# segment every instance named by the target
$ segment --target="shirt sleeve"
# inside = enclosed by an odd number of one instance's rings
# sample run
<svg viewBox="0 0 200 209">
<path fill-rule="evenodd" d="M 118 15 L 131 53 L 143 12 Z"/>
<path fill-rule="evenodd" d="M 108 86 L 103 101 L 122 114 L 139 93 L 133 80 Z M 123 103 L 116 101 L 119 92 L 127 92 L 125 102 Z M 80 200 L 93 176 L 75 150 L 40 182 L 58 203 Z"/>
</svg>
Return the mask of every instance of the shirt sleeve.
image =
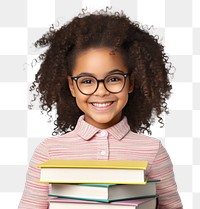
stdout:
<svg viewBox="0 0 200 209">
<path fill-rule="evenodd" d="M 36 149 L 29 164 L 29 167 L 27 173 L 25 187 L 21 200 L 19 204 L 18 209 L 48 209 L 48 201 L 49 185 L 40 183 L 38 181 L 40 177 L 40 168 L 37 167 L 37 165 L 49 159 L 48 150 L 45 144 L 44 140 Z"/>
<path fill-rule="evenodd" d="M 160 181 L 157 185 L 157 194 L 159 194 L 159 209 L 176 209 L 181 208 L 183 207 L 181 201 L 180 197 L 177 191 L 177 186 L 175 180 L 173 169 L 173 166 L 170 158 L 166 150 L 162 145 L 161 142 L 156 156 L 150 168 L 148 175 L 150 179 L 159 179 Z"/>
</svg>

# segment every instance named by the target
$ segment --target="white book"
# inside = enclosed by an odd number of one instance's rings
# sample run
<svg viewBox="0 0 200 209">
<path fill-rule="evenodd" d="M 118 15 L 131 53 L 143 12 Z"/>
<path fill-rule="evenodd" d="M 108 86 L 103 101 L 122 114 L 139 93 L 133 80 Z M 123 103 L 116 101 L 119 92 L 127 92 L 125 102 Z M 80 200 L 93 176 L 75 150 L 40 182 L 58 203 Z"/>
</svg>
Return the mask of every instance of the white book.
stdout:
<svg viewBox="0 0 200 209">
<path fill-rule="evenodd" d="M 62 197 L 69 198 L 87 200 L 97 201 L 104 202 L 108 202 L 128 199 L 139 198 L 153 197 L 156 196 L 156 182 L 158 182 L 158 180 L 149 180 L 146 185 L 138 184 L 134 185 L 132 184 L 126 184 L 128 185 L 122 184 L 52 184 L 51 187 L 51 191 L 49 195 L 50 196 Z"/>
</svg>

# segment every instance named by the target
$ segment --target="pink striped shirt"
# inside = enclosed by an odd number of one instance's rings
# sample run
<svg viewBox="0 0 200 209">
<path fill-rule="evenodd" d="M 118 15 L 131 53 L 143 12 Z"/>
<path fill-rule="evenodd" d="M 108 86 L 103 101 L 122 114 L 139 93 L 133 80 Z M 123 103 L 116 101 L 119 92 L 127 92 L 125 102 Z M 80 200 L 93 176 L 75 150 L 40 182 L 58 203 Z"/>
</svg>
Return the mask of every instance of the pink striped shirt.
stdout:
<svg viewBox="0 0 200 209">
<path fill-rule="evenodd" d="M 84 121 L 84 116 L 81 116 L 79 119 L 74 131 L 72 131 L 64 135 L 45 139 L 36 149 L 30 162 L 24 192 L 19 205 L 18 209 L 48 209 L 48 201 L 49 185 L 38 183 L 38 179 L 40 178 L 40 170 L 37 165 L 49 159 L 82 159 L 105 160 L 146 160 L 149 162 L 147 172 L 149 178 L 162 180 L 157 185 L 157 192 L 159 195 L 159 209 L 172 209 L 181 208 L 182 204 L 178 193 L 174 177 L 173 168 L 170 158 L 165 149 L 162 145 L 159 140 L 132 132 L 127 122 L 127 118 L 125 117 L 117 124 L 107 129 L 103 130 L 97 128 L 89 124 Z"/>
</svg>

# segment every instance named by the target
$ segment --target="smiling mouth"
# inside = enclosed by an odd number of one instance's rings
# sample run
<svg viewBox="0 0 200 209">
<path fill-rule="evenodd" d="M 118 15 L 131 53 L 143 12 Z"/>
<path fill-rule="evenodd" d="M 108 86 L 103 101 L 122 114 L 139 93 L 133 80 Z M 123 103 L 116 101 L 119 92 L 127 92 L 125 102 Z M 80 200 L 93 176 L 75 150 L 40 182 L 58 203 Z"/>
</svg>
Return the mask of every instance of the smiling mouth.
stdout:
<svg viewBox="0 0 200 209">
<path fill-rule="evenodd" d="M 114 102 L 107 102 L 103 103 L 91 103 L 92 105 L 99 108 L 103 108 L 111 106 L 113 103 Z"/>
</svg>

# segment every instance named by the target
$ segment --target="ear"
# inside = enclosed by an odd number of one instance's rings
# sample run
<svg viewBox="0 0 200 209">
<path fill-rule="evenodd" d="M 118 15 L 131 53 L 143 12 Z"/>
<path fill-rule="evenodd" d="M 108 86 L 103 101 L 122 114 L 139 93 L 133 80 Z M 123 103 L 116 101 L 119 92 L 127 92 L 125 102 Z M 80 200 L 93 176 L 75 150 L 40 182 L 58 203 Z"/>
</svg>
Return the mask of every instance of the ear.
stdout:
<svg viewBox="0 0 200 209">
<path fill-rule="evenodd" d="M 134 81 L 132 77 L 130 77 L 129 84 L 128 93 L 132 93 L 134 89 Z"/>
<path fill-rule="evenodd" d="M 74 86 L 74 83 L 70 76 L 68 76 L 67 79 L 68 79 L 68 83 L 70 91 L 73 97 L 76 97 Z"/>
<path fill-rule="evenodd" d="M 133 91 L 133 85 L 130 84 L 129 86 L 128 93 L 132 93 Z"/>
</svg>

